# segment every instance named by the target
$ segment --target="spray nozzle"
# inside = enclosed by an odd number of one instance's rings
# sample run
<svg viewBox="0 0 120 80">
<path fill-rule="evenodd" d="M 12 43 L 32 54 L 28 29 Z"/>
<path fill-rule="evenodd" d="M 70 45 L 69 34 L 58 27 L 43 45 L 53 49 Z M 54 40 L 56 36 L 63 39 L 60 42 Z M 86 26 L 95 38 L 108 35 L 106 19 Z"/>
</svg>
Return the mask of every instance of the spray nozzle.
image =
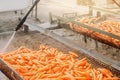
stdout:
<svg viewBox="0 0 120 80">
<path fill-rule="evenodd" d="M 27 13 L 20 22 L 15 29 L 15 31 L 17 31 L 21 28 L 23 24 L 26 20 L 28 16 L 30 13 L 40 0 L 36 0 L 33 5 Z"/>
</svg>

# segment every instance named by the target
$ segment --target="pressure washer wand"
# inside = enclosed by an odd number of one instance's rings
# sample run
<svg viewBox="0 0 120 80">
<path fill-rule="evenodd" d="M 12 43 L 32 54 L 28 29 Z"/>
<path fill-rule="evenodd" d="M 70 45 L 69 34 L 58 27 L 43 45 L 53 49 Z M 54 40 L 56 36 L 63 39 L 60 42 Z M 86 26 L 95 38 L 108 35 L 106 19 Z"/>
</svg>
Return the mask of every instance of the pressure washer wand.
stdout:
<svg viewBox="0 0 120 80">
<path fill-rule="evenodd" d="M 35 6 L 38 4 L 40 0 L 36 0 L 33 5 L 27 13 L 20 22 L 15 29 L 15 31 L 19 30 L 22 26 L 23 24 L 26 20 L 28 16 Z"/>
</svg>

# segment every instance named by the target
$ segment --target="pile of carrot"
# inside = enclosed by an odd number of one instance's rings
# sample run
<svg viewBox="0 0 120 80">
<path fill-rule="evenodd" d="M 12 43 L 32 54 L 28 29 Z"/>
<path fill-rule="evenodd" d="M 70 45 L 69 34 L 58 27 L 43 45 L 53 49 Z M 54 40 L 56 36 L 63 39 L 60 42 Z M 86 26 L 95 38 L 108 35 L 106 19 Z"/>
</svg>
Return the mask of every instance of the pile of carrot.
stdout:
<svg viewBox="0 0 120 80">
<path fill-rule="evenodd" d="M 103 30 L 110 33 L 114 34 L 118 36 L 120 36 L 120 22 L 112 20 L 106 20 L 102 22 L 95 25 L 94 27 L 99 28 L 97 29 Z M 93 36 L 98 37 L 108 42 L 110 42 L 114 44 L 119 48 L 120 48 L 120 40 L 107 36 L 103 34 L 100 34 L 96 32 L 96 33 L 93 34 Z"/>
<path fill-rule="evenodd" d="M 20 75 L 24 77 L 25 80 L 118 80 L 118 78 L 114 76 L 113 75 L 108 69 L 104 68 L 96 68 L 98 69 L 93 68 L 91 64 L 87 62 L 87 60 L 88 59 L 84 58 L 80 60 L 79 58 L 78 60 L 78 55 L 75 53 L 71 51 L 68 52 L 68 54 L 66 54 L 63 52 L 62 52 L 55 48 L 52 48 L 47 46 L 41 45 L 43 46 L 40 46 L 39 50 L 32 51 L 32 50 L 22 47 L 21 47 L 15 51 L 10 52 L 5 54 L 0 55 L 0 59 L 1 57 L 5 62 L 16 70 Z"/>
<path fill-rule="evenodd" d="M 85 17 L 80 19 L 78 19 L 74 21 L 80 22 L 85 24 L 99 29 L 110 33 L 114 34 L 118 36 L 120 36 L 120 22 L 112 20 L 106 20 L 99 23 L 95 23 L 100 20 L 100 17 L 94 18 L 89 18 Z M 120 48 L 120 40 L 116 39 L 106 35 L 102 34 L 98 32 L 95 32 L 89 29 L 85 28 L 81 26 L 79 26 L 73 23 L 69 22 L 66 24 L 68 24 L 70 28 L 74 30 L 83 34 L 85 34 L 93 38 L 102 40 L 102 41 L 113 44 L 114 45 L 119 48 Z"/>
</svg>

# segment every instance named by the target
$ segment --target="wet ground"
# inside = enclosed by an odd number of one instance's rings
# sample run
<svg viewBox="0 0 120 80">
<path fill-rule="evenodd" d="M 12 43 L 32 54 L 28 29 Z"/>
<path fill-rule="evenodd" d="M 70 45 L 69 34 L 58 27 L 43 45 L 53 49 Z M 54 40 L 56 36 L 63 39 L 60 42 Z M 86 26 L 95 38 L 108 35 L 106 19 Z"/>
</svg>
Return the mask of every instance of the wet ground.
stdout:
<svg viewBox="0 0 120 80">
<path fill-rule="evenodd" d="M 25 33 L 21 31 L 22 32 L 18 32 L 15 36 L 13 40 L 9 46 L 7 51 L 11 51 L 15 50 L 20 47 L 23 46 L 28 48 L 34 50 L 38 49 L 40 45 L 46 45 L 60 49 L 62 51 L 66 52 L 70 50 L 68 47 L 61 43 L 60 43 L 56 40 L 55 40 L 48 36 L 46 36 L 43 34 L 37 31 L 31 31 L 27 33 Z"/>
</svg>

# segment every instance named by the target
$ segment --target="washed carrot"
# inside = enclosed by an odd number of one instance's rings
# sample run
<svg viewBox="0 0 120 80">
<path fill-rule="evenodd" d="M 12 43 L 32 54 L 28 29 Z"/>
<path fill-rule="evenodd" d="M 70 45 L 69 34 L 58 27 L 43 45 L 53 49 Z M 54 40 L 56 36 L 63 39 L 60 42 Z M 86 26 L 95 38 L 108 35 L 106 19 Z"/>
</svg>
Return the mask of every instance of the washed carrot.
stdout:
<svg viewBox="0 0 120 80">
<path fill-rule="evenodd" d="M 99 23 L 100 17 L 97 17 L 93 18 L 95 17 L 92 18 L 84 17 L 80 19 L 79 17 L 76 21 L 75 19 L 75 21 L 88 25 L 92 27 L 97 28 L 104 31 L 111 33 L 115 35 L 120 36 L 120 22 L 113 20 L 107 20 L 100 22 Z M 101 40 L 108 44 L 112 44 L 117 47 L 120 48 L 120 40 L 116 39 L 101 33 L 92 31 L 92 30 L 85 28 L 83 27 L 85 26 L 78 26 L 78 25 L 71 22 L 66 23 L 68 24 L 71 29 L 83 34 L 87 35 L 93 38 L 98 40 L 98 38 L 101 42 Z"/>
<path fill-rule="evenodd" d="M 1 58 L 8 63 L 7 64 L 14 68 L 25 80 L 118 80 L 118 78 L 113 76 L 113 74 L 108 70 L 104 68 L 99 68 L 97 69 L 93 68 L 91 64 L 87 62 L 87 58 L 84 58 L 80 60 L 78 59 L 78 55 L 75 53 L 71 51 L 68 52 L 68 54 L 61 52 L 57 49 L 42 45 L 43 46 L 40 46 L 39 50 L 33 51 L 29 49 L 22 47 L 21 47 L 15 51 L 10 52 L 5 54 L 0 55 L 0 59 Z"/>
<path fill-rule="evenodd" d="M 108 77 L 113 76 L 111 72 L 108 70 L 104 68 L 98 68 L 98 69 L 103 75 Z"/>
</svg>

